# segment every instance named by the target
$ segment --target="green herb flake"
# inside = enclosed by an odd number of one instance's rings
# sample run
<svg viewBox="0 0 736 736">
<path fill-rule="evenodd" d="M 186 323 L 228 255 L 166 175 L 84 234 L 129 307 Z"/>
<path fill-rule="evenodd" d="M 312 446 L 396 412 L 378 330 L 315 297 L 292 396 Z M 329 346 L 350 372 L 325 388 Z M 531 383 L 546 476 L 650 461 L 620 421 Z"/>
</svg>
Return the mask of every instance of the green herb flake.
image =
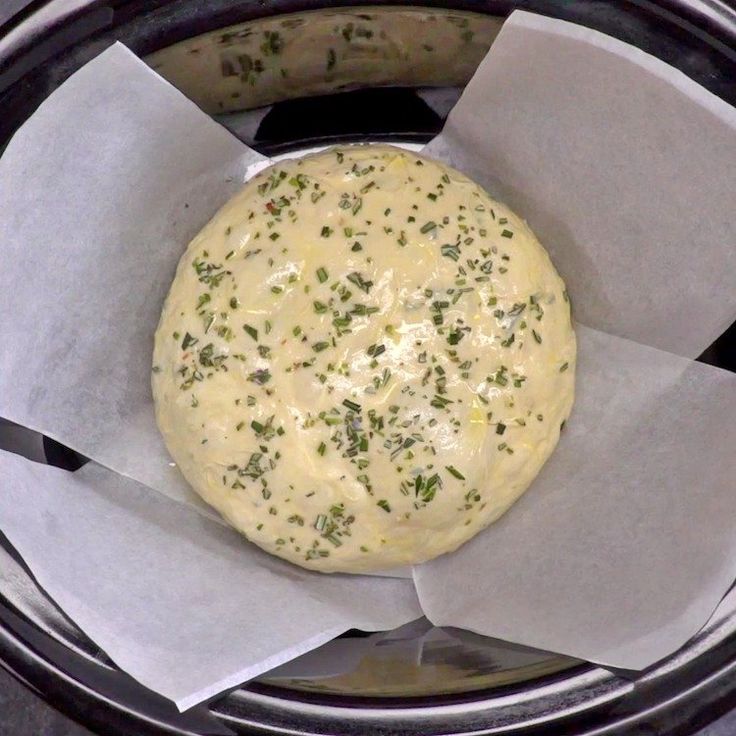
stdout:
<svg viewBox="0 0 736 736">
<path fill-rule="evenodd" d="M 365 280 L 361 274 L 357 272 L 353 272 L 347 276 L 347 279 L 354 284 L 367 293 L 369 293 L 372 286 L 373 286 L 373 282 L 369 280 Z"/>
<path fill-rule="evenodd" d="M 442 255 L 449 258 L 454 261 L 458 262 L 460 255 L 460 250 L 458 245 L 454 244 L 445 244 L 441 246 L 441 251 Z"/>
<path fill-rule="evenodd" d="M 367 354 L 372 357 L 376 357 L 384 353 L 386 349 L 384 344 L 373 344 L 367 348 Z"/>
<path fill-rule="evenodd" d="M 183 351 L 191 346 L 196 344 L 198 341 L 198 339 L 193 337 L 188 331 L 185 335 L 181 346 Z"/>
<path fill-rule="evenodd" d="M 269 381 L 271 377 L 270 372 L 266 369 L 260 369 L 253 372 L 248 375 L 248 380 L 255 383 L 259 385 L 263 385 Z"/>
<path fill-rule="evenodd" d="M 451 466 L 446 466 L 446 469 L 451 475 L 460 480 L 465 480 L 465 476 L 453 466 L 449 465 Z"/>
</svg>

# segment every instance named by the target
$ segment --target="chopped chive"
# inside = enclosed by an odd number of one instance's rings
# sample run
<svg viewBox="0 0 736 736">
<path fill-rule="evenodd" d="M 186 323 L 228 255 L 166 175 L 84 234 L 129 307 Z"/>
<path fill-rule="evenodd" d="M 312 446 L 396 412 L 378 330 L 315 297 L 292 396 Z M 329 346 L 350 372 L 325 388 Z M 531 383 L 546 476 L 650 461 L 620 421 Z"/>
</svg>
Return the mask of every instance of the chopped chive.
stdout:
<svg viewBox="0 0 736 736">
<path fill-rule="evenodd" d="M 388 513 L 392 512 L 391 511 L 391 508 L 387 500 L 383 499 L 382 499 L 377 502 L 377 506 L 378 506 Z"/>
<path fill-rule="evenodd" d="M 425 234 L 432 230 L 436 228 L 436 223 L 433 221 L 428 221 L 420 228 L 420 232 L 424 234 Z"/>
<path fill-rule="evenodd" d="M 441 251 L 442 255 L 451 259 L 454 261 L 458 261 L 460 256 L 460 250 L 458 246 L 453 244 L 446 244 L 441 246 Z"/>
<path fill-rule="evenodd" d="M 506 429 L 506 425 L 504 423 L 500 422 L 499 422 L 496 427 L 496 434 L 501 435 L 503 435 Z"/>
<path fill-rule="evenodd" d="M 324 442 L 320 442 L 317 451 L 320 456 L 324 456 L 324 455 L 326 451 L 326 445 Z"/>
<path fill-rule="evenodd" d="M 566 362 L 560 367 L 559 372 L 563 372 L 567 370 L 569 366 L 568 362 Z"/>
<path fill-rule="evenodd" d="M 243 328 L 252 339 L 256 341 L 258 340 L 258 330 L 247 324 L 243 324 Z"/>
<path fill-rule="evenodd" d="M 324 267 L 319 267 L 316 272 L 317 277 L 320 283 L 324 283 L 328 278 L 328 273 Z"/>
<path fill-rule="evenodd" d="M 271 377 L 270 372 L 266 369 L 261 369 L 248 374 L 248 380 L 255 383 L 259 385 L 263 385 L 269 381 Z"/>
<path fill-rule="evenodd" d="M 185 335 L 181 346 L 184 351 L 189 347 L 197 343 L 198 339 L 193 337 L 188 331 Z"/>
<path fill-rule="evenodd" d="M 352 411 L 357 412 L 361 412 L 361 405 L 347 399 L 345 399 L 342 403 L 345 407 Z"/>
<path fill-rule="evenodd" d="M 385 345 L 381 344 L 378 345 L 374 344 L 369 346 L 367 350 L 367 354 L 372 357 L 376 357 L 382 354 L 386 350 Z"/>
<path fill-rule="evenodd" d="M 365 280 L 359 272 L 353 272 L 347 276 L 348 280 L 350 281 L 368 294 L 373 284 L 373 282 L 369 280 Z"/>
<path fill-rule="evenodd" d="M 465 476 L 453 466 L 446 466 L 446 470 L 452 475 L 456 478 L 460 480 L 465 480 Z"/>
<path fill-rule="evenodd" d="M 316 352 L 321 352 L 326 349 L 330 347 L 330 343 L 325 341 L 321 341 L 312 345 L 312 349 Z"/>
<path fill-rule="evenodd" d="M 430 403 L 430 405 L 436 408 L 445 408 L 449 404 L 455 402 L 451 400 L 443 397 L 439 395 L 435 394 L 435 395 Z"/>
</svg>

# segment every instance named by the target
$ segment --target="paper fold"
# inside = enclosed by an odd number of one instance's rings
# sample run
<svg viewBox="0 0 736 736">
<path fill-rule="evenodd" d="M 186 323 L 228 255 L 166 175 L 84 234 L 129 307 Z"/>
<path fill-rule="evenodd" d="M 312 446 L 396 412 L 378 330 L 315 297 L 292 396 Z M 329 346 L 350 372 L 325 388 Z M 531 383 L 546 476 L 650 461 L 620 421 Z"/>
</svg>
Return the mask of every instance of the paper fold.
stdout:
<svg viewBox="0 0 736 736">
<path fill-rule="evenodd" d="M 0 475 L 4 478 L 0 504 L 2 529 L 29 567 L 40 585 L 91 639 L 100 645 L 116 664 L 146 686 L 172 700 L 182 710 L 248 680 L 326 642 L 352 627 L 368 631 L 394 628 L 421 616 L 411 580 L 343 575 L 320 575 L 294 566 L 246 545 L 241 535 L 125 477 L 91 462 L 73 474 L 0 451 Z"/>
<path fill-rule="evenodd" d="M 4 348 L 0 353 L 0 416 L 41 432 L 115 470 L 216 517 L 192 492 L 171 463 L 154 420 L 150 380 L 153 333 L 181 251 L 224 201 L 241 187 L 246 168 L 265 159 L 234 138 L 118 43 L 77 72 L 49 98 L 11 140 L 0 162 L 0 201 L 4 202 L 0 224 L 4 260 L 14 266 L 0 271 L 0 313 L 13 316 L 2 324 Z"/>
<path fill-rule="evenodd" d="M 449 625 L 615 667 L 641 669 L 674 652 L 703 626 L 732 582 L 736 568 L 736 496 L 733 492 L 736 457 L 726 449 L 736 447 L 736 375 L 578 325 L 578 387 L 576 403 L 558 446 L 533 485 L 511 512 L 457 551 L 415 568 L 415 579 L 423 612 L 436 626 Z M 710 430 L 718 428 L 717 442 Z"/>
<path fill-rule="evenodd" d="M 638 49 L 599 32 L 566 22 L 515 10 L 509 18 L 450 115 L 442 132 L 424 151 L 451 162 L 526 219 L 542 241 L 571 291 L 576 319 L 591 327 L 686 357 L 696 357 L 736 320 L 736 255 L 733 212 L 736 187 L 736 110 L 672 67 Z"/>
</svg>

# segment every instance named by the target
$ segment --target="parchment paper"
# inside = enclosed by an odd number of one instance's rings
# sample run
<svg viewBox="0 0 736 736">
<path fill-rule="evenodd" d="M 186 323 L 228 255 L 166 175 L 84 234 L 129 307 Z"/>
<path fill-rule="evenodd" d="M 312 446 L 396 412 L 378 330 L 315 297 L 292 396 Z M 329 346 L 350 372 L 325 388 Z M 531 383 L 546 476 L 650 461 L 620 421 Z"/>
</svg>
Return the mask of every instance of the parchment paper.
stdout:
<svg viewBox="0 0 736 736">
<path fill-rule="evenodd" d="M 510 16 L 449 117 L 442 133 L 425 150 L 427 154 L 452 162 L 529 221 L 571 290 L 576 318 L 591 327 L 687 357 L 696 357 L 736 319 L 736 257 L 734 215 L 736 208 L 736 110 L 667 64 L 614 38 L 574 24 L 517 11 Z"/>
<path fill-rule="evenodd" d="M 423 612 L 436 625 L 453 625 L 495 637 L 626 669 L 642 669 L 677 649 L 704 624 L 735 577 L 736 565 L 736 494 L 733 487 L 736 476 L 736 375 L 577 325 L 579 374 L 575 407 L 558 447 L 532 486 L 508 514 L 457 551 L 414 569 Z"/>
<path fill-rule="evenodd" d="M 425 150 L 468 173 L 529 220 L 567 282 L 578 320 L 631 339 L 625 340 L 577 324 L 579 355 L 576 405 L 557 449 L 531 488 L 507 516 L 454 553 L 414 569 L 422 610 L 437 625 L 448 625 L 613 666 L 641 669 L 678 649 L 705 623 L 736 574 L 736 458 L 736 376 L 632 341 L 636 340 L 694 358 L 736 318 L 736 111 L 674 69 L 635 48 L 583 27 L 518 11 L 511 15 L 438 136 Z"/>
<path fill-rule="evenodd" d="M 43 433 L 113 469 L 196 507 L 216 520 L 219 516 L 199 501 L 170 461 L 155 423 L 150 385 L 153 334 L 182 249 L 229 197 L 241 187 L 247 166 L 267 161 L 233 137 L 121 45 L 114 46 L 85 66 L 47 99 L 10 142 L 0 162 L 0 240 L 6 268 L 0 269 L 0 304 L 3 344 L 0 354 L 0 415 Z"/>
<path fill-rule="evenodd" d="M 368 631 L 394 628 L 421 616 L 411 580 L 311 573 L 249 546 L 246 552 L 240 534 L 93 462 L 73 474 L 0 451 L 0 474 L 4 477 L 0 505 L 2 528 L 47 593 L 124 670 L 150 688 L 171 699 L 182 710 L 253 677 L 322 644 L 353 627 Z"/>
<path fill-rule="evenodd" d="M 147 485 L 223 524 L 222 518 L 195 495 L 171 461 L 155 423 L 150 383 L 153 335 L 179 259 L 187 243 L 248 178 L 269 161 L 240 142 L 119 43 L 88 64 L 51 96 L 13 138 L 0 162 L 0 232 L 4 257 L 17 267 L 0 271 L 0 313 L 14 315 L 2 325 L 4 350 L 0 353 L 0 415 L 50 436 L 111 469 Z M 409 567 L 380 574 L 411 578 Z"/>
<path fill-rule="evenodd" d="M 264 656 L 271 667 L 324 641 L 322 622 L 307 621 L 295 635 L 285 612 L 324 603 L 334 605 L 324 577 L 287 566 L 237 539 L 243 588 L 258 582 L 268 634 L 243 617 L 238 626 L 202 636 L 207 647 L 242 645 L 238 662 L 199 650 L 196 637 L 174 640 L 164 625 L 219 605 L 229 612 L 230 598 L 210 604 L 212 581 L 193 572 L 180 596 L 200 589 L 196 607 L 168 600 L 164 612 L 141 591 L 145 605 L 110 619 L 104 605 L 135 606 L 137 596 L 120 595 L 119 581 L 138 574 L 149 541 L 142 536 L 171 518 L 171 545 L 210 560 L 212 536 L 234 534 L 134 482 L 139 481 L 179 501 L 193 503 L 187 487 L 170 466 L 154 423 L 148 382 L 153 331 L 177 261 L 187 241 L 243 181 L 247 165 L 263 162 L 122 48 L 113 47 L 74 76 L 48 100 L 13 140 L 0 163 L 0 231 L 5 267 L 0 272 L 0 309 L 4 315 L 0 364 L 0 415 L 55 437 L 127 478 L 93 465 L 76 477 L 3 457 L 5 485 L 0 524 L 53 597 L 126 671 L 185 707 L 260 670 Z M 424 609 L 433 621 L 619 666 L 642 667 L 678 647 L 703 623 L 734 576 L 733 447 L 734 376 L 580 325 L 579 399 L 559 449 L 527 495 L 505 518 L 456 553 L 414 570 Z M 428 150 L 472 175 L 528 218 L 569 283 L 578 317 L 586 324 L 692 357 L 734 318 L 734 259 L 730 201 L 734 148 L 733 111 L 667 67 L 611 39 L 564 23 L 514 13 L 442 133 Z M 96 552 L 94 504 L 125 510 L 121 527 L 136 538 L 134 565 L 120 556 L 112 589 L 80 554 L 85 538 Z M 361 579 L 374 597 L 342 603 L 340 625 L 371 627 L 352 616 L 393 597 L 388 585 L 401 591 L 393 609 L 376 613 L 375 627 L 416 617 L 403 580 Z M 174 572 L 189 569 L 188 558 L 161 554 L 153 542 L 147 581 L 171 580 Z M 77 574 L 56 580 L 57 551 L 36 525 L 39 521 L 77 540 L 63 563 Z M 80 527 L 63 494 L 38 495 L 48 473 L 79 500 Z M 283 577 L 299 581 L 283 602 Z M 690 135 L 698 125 L 710 127 L 696 145 Z M 173 676 L 168 655 L 180 657 Z"/>
<path fill-rule="evenodd" d="M 3 459 L 0 525 L 41 583 L 68 615 L 129 674 L 184 708 L 308 651 L 350 628 L 389 629 L 421 616 L 411 580 L 401 584 L 379 578 L 330 579 L 271 560 L 241 537 L 225 529 L 218 515 L 199 501 L 171 463 L 155 424 L 150 386 L 152 338 L 178 259 L 189 240 L 242 183 L 246 173 L 267 162 L 227 133 L 119 44 L 92 61 L 50 98 L 12 140 L 0 162 L 0 236 L 6 267 L 0 270 L 0 313 L 4 315 L 0 356 L 0 415 L 53 437 L 127 477 L 86 466 L 72 480 L 55 470 Z M 141 482 L 211 518 L 209 523 L 127 479 Z M 132 507 L 112 503 L 128 494 Z M 411 578 L 411 571 L 396 571 L 391 576 Z M 167 595 L 159 595 L 158 584 L 169 584 Z M 99 529 L 93 533 L 95 514 L 101 515 Z M 131 533 L 116 537 L 113 528 Z"/>
</svg>

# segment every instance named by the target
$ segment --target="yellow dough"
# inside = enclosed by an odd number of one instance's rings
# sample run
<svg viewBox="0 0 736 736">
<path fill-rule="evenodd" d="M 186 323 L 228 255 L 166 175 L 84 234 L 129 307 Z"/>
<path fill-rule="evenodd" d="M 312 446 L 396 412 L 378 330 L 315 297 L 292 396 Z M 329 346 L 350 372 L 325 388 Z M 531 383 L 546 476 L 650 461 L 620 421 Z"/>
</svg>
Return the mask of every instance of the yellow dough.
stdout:
<svg viewBox="0 0 736 736">
<path fill-rule="evenodd" d="M 152 383 L 158 424 L 171 454 L 191 486 L 235 527 L 263 549 L 302 566 L 326 572 L 363 572 L 425 561 L 455 549 L 504 513 L 530 484 L 554 448 L 573 401 L 576 346 L 566 291 L 548 256 L 524 222 L 463 175 L 436 162 L 391 146 L 347 146 L 273 165 L 253 178 L 196 236 L 181 259 L 156 332 Z"/>
</svg>

